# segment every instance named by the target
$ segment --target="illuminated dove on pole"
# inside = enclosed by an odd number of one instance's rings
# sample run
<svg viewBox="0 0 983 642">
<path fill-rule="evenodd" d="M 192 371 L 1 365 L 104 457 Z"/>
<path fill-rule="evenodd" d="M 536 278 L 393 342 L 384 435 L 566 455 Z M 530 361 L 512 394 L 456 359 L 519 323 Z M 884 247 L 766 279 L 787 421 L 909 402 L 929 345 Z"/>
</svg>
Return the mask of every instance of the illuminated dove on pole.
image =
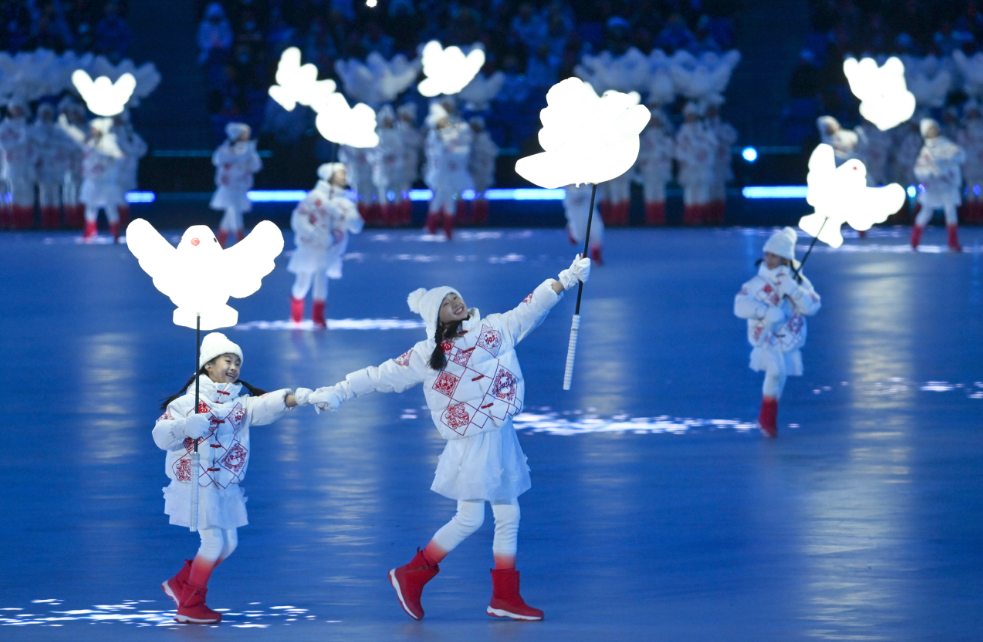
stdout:
<svg viewBox="0 0 983 642">
<path fill-rule="evenodd" d="M 858 62 L 855 58 L 847 57 L 843 64 L 844 73 L 848 80 L 851 91 L 861 102 L 859 110 L 862 116 L 883 132 L 911 119 L 916 106 L 916 98 L 907 88 L 904 75 L 904 64 L 896 57 L 891 57 L 880 67 L 873 58 L 864 58 Z"/>
<path fill-rule="evenodd" d="M 364 103 L 359 103 L 351 108 L 342 94 L 334 93 L 322 104 L 318 105 L 316 109 L 318 113 L 315 123 L 319 132 L 325 139 L 338 144 L 359 148 L 373 148 L 379 145 L 379 138 L 376 132 L 376 111 Z"/>
<path fill-rule="evenodd" d="M 268 95 L 288 111 L 292 111 L 297 104 L 312 107 L 325 101 L 336 89 L 336 82 L 330 79 L 317 81 L 318 71 L 316 65 L 309 63 L 301 66 L 301 51 L 295 47 L 289 47 L 281 55 L 275 78 L 277 84 L 270 87 Z"/>
<path fill-rule="evenodd" d="M 136 219 L 126 229 L 126 243 L 143 270 L 152 277 L 156 288 L 171 299 L 177 307 L 173 314 L 173 322 L 177 325 L 197 329 L 195 371 L 199 371 L 201 331 L 231 326 L 237 324 L 238 312 L 226 304 L 230 297 L 243 298 L 256 292 L 260 287 L 262 278 L 274 270 L 274 259 L 283 251 L 283 239 L 279 227 L 268 221 L 260 222 L 247 237 L 231 248 L 223 250 L 209 227 L 200 225 L 188 228 L 176 248 L 163 238 L 151 224 L 143 219 Z M 199 485 L 196 481 L 192 486 L 190 531 L 198 531 Z M 191 461 L 192 470 L 200 471 L 199 440 L 195 440 Z M 198 376 L 195 376 L 195 413 L 199 412 Z"/>
<path fill-rule="evenodd" d="M 464 89 L 479 72 L 485 62 L 485 54 L 482 49 L 475 47 L 466 55 L 459 47 L 454 46 L 443 48 L 440 42 L 435 40 L 429 42 L 424 46 L 421 54 L 423 71 L 427 77 L 418 84 L 418 92 L 425 97 L 435 97 L 442 94 L 453 95 Z"/>
<path fill-rule="evenodd" d="M 905 189 L 896 183 L 881 187 L 868 187 L 866 183 L 866 168 L 859 160 L 851 159 L 837 167 L 833 147 L 822 143 L 813 152 L 809 161 L 809 172 L 807 178 L 807 202 L 814 207 L 815 213 L 803 217 L 798 224 L 801 230 L 814 237 L 809 249 L 801 262 L 804 263 L 816 241 L 820 240 L 835 248 L 841 247 L 843 240 L 840 229 L 844 222 L 859 231 L 866 231 L 876 224 L 884 221 L 890 215 L 898 211 L 906 197 Z"/>
<path fill-rule="evenodd" d="M 638 103 L 638 96 L 610 91 L 599 97 L 590 85 L 577 78 L 569 78 L 553 86 L 546 95 L 547 106 L 540 114 L 543 127 L 539 133 L 539 142 L 545 152 L 519 159 L 516 164 L 516 172 L 531 182 L 542 187 L 553 189 L 572 184 L 591 183 L 592 189 L 583 257 L 588 255 L 591 228 L 597 184 L 621 176 L 633 166 L 639 151 L 639 135 L 651 118 L 650 110 Z M 570 390 L 578 333 L 583 284 L 580 283 L 568 350 L 563 389 Z"/>
<path fill-rule="evenodd" d="M 71 81 L 84 100 L 89 111 L 102 117 L 111 117 L 122 113 L 136 86 L 136 80 L 131 73 L 123 73 L 114 84 L 107 76 L 100 76 L 93 81 L 86 71 L 80 69 L 72 73 Z"/>
</svg>

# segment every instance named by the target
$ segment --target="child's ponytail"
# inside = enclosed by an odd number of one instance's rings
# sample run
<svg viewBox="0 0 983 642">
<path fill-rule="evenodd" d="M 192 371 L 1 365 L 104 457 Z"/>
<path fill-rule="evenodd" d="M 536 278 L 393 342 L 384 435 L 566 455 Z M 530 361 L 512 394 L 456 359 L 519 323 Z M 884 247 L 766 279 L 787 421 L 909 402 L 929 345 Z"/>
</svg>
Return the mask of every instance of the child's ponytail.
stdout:
<svg viewBox="0 0 983 642">
<path fill-rule="evenodd" d="M 430 368 L 437 371 L 444 369 L 446 363 L 446 357 L 442 345 L 444 340 L 451 339 L 457 336 L 458 332 L 463 321 L 454 321 L 446 327 L 439 323 L 437 326 L 434 339 L 436 344 L 429 361 Z"/>
</svg>

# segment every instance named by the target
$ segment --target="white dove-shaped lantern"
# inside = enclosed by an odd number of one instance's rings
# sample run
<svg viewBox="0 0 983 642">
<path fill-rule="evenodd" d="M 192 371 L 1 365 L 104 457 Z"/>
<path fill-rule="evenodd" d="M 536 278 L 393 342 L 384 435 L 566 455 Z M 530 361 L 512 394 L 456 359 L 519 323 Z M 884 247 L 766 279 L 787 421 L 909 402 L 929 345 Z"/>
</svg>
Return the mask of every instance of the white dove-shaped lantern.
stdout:
<svg viewBox="0 0 983 642">
<path fill-rule="evenodd" d="M 637 97 L 611 90 L 600 98 L 589 84 L 577 78 L 568 78 L 553 86 L 546 95 L 548 106 L 541 111 L 542 128 L 539 133 L 539 140 L 544 152 L 520 159 L 516 164 L 517 173 L 531 182 L 542 187 L 553 189 L 572 184 L 592 183 L 596 184 L 621 176 L 633 166 L 639 151 L 639 135 L 651 118 L 650 111 L 638 102 Z"/>
<path fill-rule="evenodd" d="M 318 71 L 316 65 L 309 63 L 301 66 L 301 51 L 295 47 L 289 47 L 281 55 L 275 78 L 277 83 L 269 88 L 269 95 L 287 111 L 291 111 L 299 104 L 311 107 L 315 107 L 329 98 L 336 91 L 336 82 L 330 79 L 317 81 Z"/>
<path fill-rule="evenodd" d="M 852 92 L 861 102 L 859 109 L 862 116 L 883 132 L 911 119 L 916 106 L 916 100 L 913 94 L 907 90 L 904 74 L 904 64 L 896 57 L 891 57 L 880 67 L 873 58 L 864 58 L 859 61 L 849 56 L 844 62 L 843 68 Z"/>
<path fill-rule="evenodd" d="M 379 140 L 376 130 L 376 113 L 370 106 L 358 102 L 354 107 L 350 107 L 343 95 L 336 93 L 328 97 L 327 101 L 317 107 L 318 115 L 315 122 L 318 131 L 326 139 L 335 143 L 358 148 L 373 148 L 378 146 Z"/>
<path fill-rule="evenodd" d="M 427 77 L 417 85 L 419 93 L 426 97 L 435 97 L 442 94 L 455 95 L 471 82 L 485 63 L 485 54 L 482 49 L 475 47 L 466 55 L 459 47 L 454 46 L 443 48 L 439 42 L 434 40 L 427 43 L 422 50 L 422 58 L 423 72 Z"/>
<path fill-rule="evenodd" d="M 209 227 L 200 225 L 188 227 L 176 249 L 148 222 L 137 218 L 126 229 L 126 243 L 143 270 L 152 277 L 155 287 L 170 298 L 177 307 L 173 314 L 173 322 L 177 325 L 194 329 L 200 314 L 201 330 L 209 330 L 236 325 L 239 312 L 227 305 L 228 297 L 245 298 L 260 289 L 261 279 L 274 269 L 274 260 L 283 250 L 283 237 L 278 227 L 269 221 L 260 222 L 248 236 L 231 248 L 223 250 Z"/>
<path fill-rule="evenodd" d="M 907 196 L 904 189 L 900 184 L 892 184 L 882 187 L 868 187 L 866 183 L 866 169 L 862 162 L 852 158 L 837 168 L 833 147 L 821 143 L 813 152 L 809 160 L 807 182 L 807 202 L 814 208 L 815 213 L 803 217 L 798 224 L 801 230 L 834 248 L 841 247 L 843 240 L 840 229 L 844 221 L 857 231 L 865 231 L 899 210 Z"/>
<path fill-rule="evenodd" d="M 109 117 L 122 113 L 136 86 L 136 81 L 133 75 L 129 73 L 122 74 L 114 84 L 107 76 L 101 76 L 93 80 L 85 70 L 78 69 L 71 76 L 72 82 L 84 100 L 89 111 L 100 116 Z"/>
</svg>

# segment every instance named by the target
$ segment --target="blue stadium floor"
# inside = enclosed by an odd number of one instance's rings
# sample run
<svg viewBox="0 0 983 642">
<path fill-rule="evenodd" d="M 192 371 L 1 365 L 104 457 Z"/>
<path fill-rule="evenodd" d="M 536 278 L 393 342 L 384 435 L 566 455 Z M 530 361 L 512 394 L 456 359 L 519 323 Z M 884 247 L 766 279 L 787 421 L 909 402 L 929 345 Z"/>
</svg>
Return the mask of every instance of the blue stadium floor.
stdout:
<svg viewBox="0 0 983 642">
<path fill-rule="evenodd" d="M 790 379 L 779 414 L 781 437 L 767 442 L 755 429 L 762 377 L 748 370 L 744 324 L 731 314 L 733 296 L 750 274 L 769 230 L 610 230 L 605 257 L 586 290 L 574 390 L 561 391 L 563 364 L 574 297 L 568 296 L 518 351 L 527 380 L 527 413 L 516 423 L 533 471 L 533 489 L 522 496 L 519 563 L 525 600 L 547 612 L 541 624 L 492 620 L 483 613 L 490 597 L 491 521 L 450 556 L 424 594 L 425 620 L 413 622 L 400 610 L 385 572 L 407 561 L 453 513 L 454 503 L 428 491 L 442 441 L 424 411 L 421 390 L 355 400 L 333 415 L 302 408 L 270 427 L 255 429 L 247 488 L 250 525 L 241 529 L 239 550 L 212 575 L 208 604 L 226 611 L 222 625 L 194 629 L 171 622 L 172 605 L 159 588 L 197 548 L 197 538 L 163 516 L 164 456 L 150 438 L 159 403 L 189 376 L 194 333 L 170 324 L 171 307 L 123 246 L 81 246 L 70 233 L 0 235 L 0 350 L 5 452 L 0 462 L 0 627 L 2 640 L 491 640 L 496 642 L 606 640 L 979 640 L 983 635 L 983 430 L 981 229 L 963 230 L 964 254 L 945 253 L 943 229 L 928 230 L 924 254 L 907 251 L 907 229 L 888 228 L 810 257 L 806 270 L 823 298 L 823 309 L 811 323 L 804 377 Z M 367 232 L 354 240 L 343 280 L 330 284 L 331 331 L 284 329 L 290 283 L 283 257 L 258 294 L 236 303 L 242 325 L 226 332 L 245 349 L 244 379 L 265 388 L 330 385 L 352 370 L 399 355 L 422 336 L 404 300 L 417 287 L 451 283 L 486 314 L 514 306 L 543 279 L 569 264 L 574 252 L 561 230 L 460 232 L 450 244 L 414 232 Z"/>
</svg>

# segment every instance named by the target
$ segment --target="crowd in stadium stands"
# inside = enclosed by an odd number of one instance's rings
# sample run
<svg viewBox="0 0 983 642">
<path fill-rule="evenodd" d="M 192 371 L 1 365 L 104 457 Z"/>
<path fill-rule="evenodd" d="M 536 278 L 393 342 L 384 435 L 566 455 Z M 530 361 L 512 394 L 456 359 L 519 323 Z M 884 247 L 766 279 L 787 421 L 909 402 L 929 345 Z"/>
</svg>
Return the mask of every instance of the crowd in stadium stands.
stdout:
<svg viewBox="0 0 983 642">
<path fill-rule="evenodd" d="M 300 47 L 304 61 L 316 64 L 322 77 L 335 77 L 334 63 L 337 59 L 364 58 L 373 50 L 388 58 L 399 53 L 415 58 L 418 46 L 434 38 L 446 46 L 483 43 L 487 59 L 484 74 L 502 71 L 507 77 L 498 101 L 508 108 L 492 108 L 487 125 L 501 147 L 518 147 L 535 131 L 546 88 L 572 73 L 582 54 L 607 50 L 618 55 L 633 46 L 647 53 L 657 47 L 667 50 L 720 51 L 732 47 L 733 18 L 740 0 L 544 0 L 537 2 L 510 0 L 383 0 L 373 9 L 360 0 L 202 0 L 198 38 L 201 63 L 206 69 L 210 91 L 209 102 L 216 138 L 222 138 L 222 127 L 231 120 L 243 120 L 284 144 L 310 131 L 308 109 L 289 115 L 266 98 L 281 51 L 290 45 Z"/>
<path fill-rule="evenodd" d="M 822 114 L 832 115 L 845 124 L 857 122 L 857 102 L 850 91 L 841 66 L 846 55 L 878 54 L 924 56 L 928 55 L 947 56 L 958 48 L 970 55 L 978 51 L 983 40 L 983 3 L 973 0 L 811 0 L 811 29 L 789 82 L 790 102 L 784 110 L 783 119 L 785 141 L 790 144 L 806 144 L 816 138 L 816 118 Z"/>
<path fill-rule="evenodd" d="M 60 53 L 66 50 L 103 54 L 113 62 L 117 62 L 124 57 L 132 39 L 131 32 L 126 22 L 127 0 L 94 1 L 90 0 L 0 0 L 0 51 L 11 53 L 46 48 Z"/>
</svg>

